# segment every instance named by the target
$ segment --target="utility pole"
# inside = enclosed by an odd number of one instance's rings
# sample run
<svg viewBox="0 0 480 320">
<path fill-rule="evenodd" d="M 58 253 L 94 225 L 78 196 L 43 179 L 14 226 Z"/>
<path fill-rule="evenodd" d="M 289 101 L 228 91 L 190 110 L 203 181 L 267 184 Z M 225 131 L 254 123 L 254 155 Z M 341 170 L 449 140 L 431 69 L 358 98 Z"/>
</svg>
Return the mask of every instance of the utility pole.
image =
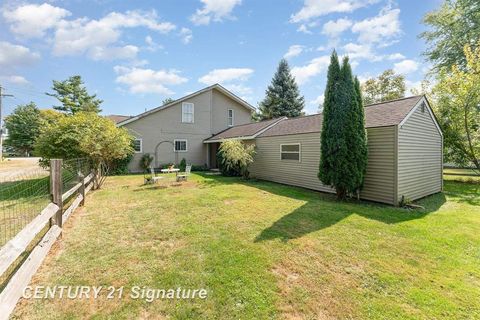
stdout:
<svg viewBox="0 0 480 320">
<path fill-rule="evenodd" d="M 3 160 L 3 127 L 2 108 L 2 101 L 3 97 L 13 97 L 13 95 L 9 94 L 3 94 L 3 89 L 1 85 L 0 86 L 0 162 L 4 161 Z"/>
</svg>

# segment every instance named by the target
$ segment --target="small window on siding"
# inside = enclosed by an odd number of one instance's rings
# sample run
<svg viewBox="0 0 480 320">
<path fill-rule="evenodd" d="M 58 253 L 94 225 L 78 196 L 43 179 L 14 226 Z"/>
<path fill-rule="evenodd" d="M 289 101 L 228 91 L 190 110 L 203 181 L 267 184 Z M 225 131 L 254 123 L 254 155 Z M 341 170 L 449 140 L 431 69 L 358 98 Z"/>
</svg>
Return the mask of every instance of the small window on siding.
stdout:
<svg viewBox="0 0 480 320">
<path fill-rule="evenodd" d="M 228 116 L 228 126 L 233 126 L 234 124 L 234 111 L 233 109 L 229 109 L 227 110 Z"/>
<path fill-rule="evenodd" d="M 185 102 L 183 103 L 182 104 L 182 122 L 185 123 L 193 123 L 194 121 L 194 105 L 193 103 L 189 103 Z"/>
<path fill-rule="evenodd" d="M 174 151 L 177 152 L 187 152 L 187 140 L 183 139 L 176 139 L 178 140 L 174 140 Z"/>
<path fill-rule="evenodd" d="M 135 153 L 141 153 L 142 151 L 142 139 L 134 139 L 133 144 L 134 149 Z"/>
<path fill-rule="evenodd" d="M 422 103 L 421 108 L 421 112 L 424 113 L 425 111 L 425 107 L 426 107 L 425 103 Z"/>
<path fill-rule="evenodd" d="M 284 144 L 280 145 L 280 159 L 283 160 L 289 160 L 300 161 L 300 152 L 301 152 L 300 148 L 300 144 L 296 143 L 298 144 Z"/>
</svg>

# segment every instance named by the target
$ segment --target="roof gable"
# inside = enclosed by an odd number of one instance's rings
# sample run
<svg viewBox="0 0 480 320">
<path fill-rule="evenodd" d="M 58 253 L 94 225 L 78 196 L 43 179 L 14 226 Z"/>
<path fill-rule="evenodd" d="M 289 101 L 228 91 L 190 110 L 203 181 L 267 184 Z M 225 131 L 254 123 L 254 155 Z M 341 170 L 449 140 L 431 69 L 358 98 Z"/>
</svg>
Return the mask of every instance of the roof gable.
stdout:
<svg viewBox="0 0 480 320">
<path fill-rule="evenodd" d="M 184 101 L 201 94 L 207 92 L 211 90 L 216 90 L 227 96 L 237 102 L 244 107 L 252 111 L 256 109 L 247 102 L 236 95 L 219 84 L 218 83 L 211 86 L 202 89 L 166 104 L 147 111 L 138 115 L 117 123 L 117 126 L 122 126 L 129 123 L 145 117 L 149 115 L 173 106 Z"/>
</svg>

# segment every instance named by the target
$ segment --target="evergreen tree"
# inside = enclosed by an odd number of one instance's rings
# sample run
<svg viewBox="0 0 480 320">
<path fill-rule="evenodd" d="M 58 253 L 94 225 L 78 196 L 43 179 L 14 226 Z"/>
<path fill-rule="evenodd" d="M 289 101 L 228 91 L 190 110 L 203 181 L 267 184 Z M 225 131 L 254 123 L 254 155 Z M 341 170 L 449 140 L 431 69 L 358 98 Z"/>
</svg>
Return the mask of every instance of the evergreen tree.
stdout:
<svg viewBox="0 0 480 320">
<path fill-rule="evenodd" d="M 54 97 L 63 105 L 52 107 L 55 109 L 72 115 L 80 111 L 97 113 L 101 112 L 100 105 L 103 101 L 96 98 L 96 95 L 89 95 L 80 76 L 73 76 L 63 81 L 53 81 L 53 89 L 56 93 L 47 93 L 47 95 Z"/>
<path fill-rule="evenodd" d="M 328 71 L 327 88 L 326 86 L 321 137 L 321 156 L 318 177 L 325 184 L 330 185 L 336 189 L 337 198 L 341 200 L 346 198 L 347 194 L 355 192 L 362 188 L 366 165 L 366 138 L 364 124 L 363 106 L 359 100 L 361 98 L 358 80 L 354 81 L 348 58 L 344 58 L 341 68 L 335 50 L 331 57 L 331 61 Z"/>
<path fill-rule="evenodd" d="M 292 117 L 296 117 L 302 115 L 304 106 L 304 97 L 300 95 L 299 90 L 294 78 L 291 74 L 288 62 L 284 59 L 282 59 L 279 64 L 278 68 L 272 80 L 271 85 L 268 86 L 265 99 L 260 104 L 260 113 L 259 117 L 262 119 L 270 119 L 283 116 Z"/>
</svg>

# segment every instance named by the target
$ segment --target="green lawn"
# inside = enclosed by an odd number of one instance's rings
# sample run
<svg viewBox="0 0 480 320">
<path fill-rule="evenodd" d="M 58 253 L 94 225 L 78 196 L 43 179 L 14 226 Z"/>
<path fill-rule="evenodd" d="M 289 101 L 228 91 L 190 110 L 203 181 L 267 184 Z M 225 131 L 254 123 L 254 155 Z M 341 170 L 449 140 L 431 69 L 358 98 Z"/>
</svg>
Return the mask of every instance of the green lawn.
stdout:
<svg viewBox="0 0 480 320">
<path fill-rule="evenodd" d="M 153 288 L 207 288 L 209 297 L 204 300 L 156 300 L 151 303 L 127 298 L 108 300 L 103 294 L 99 300 L 23 300 L 16 310 L 15 317 L 50 319 L 95 317 L 99 318 L 250 319 L 286 318 L 291 319 L 472 319 L 480 317 L 480 185 L 445 181 L 445 194 L 437 194 L 419 202 L 427 209 L 414 211 L 364 202 L 339 203 L 330 195 L 267 182 L 248 181 L 214 176 L 193 175 L 191 181 L 181 185 L 157 186 L 142 186 L 143 176 L 110 177 L 102 189 L 89 195 L 85 207 L 79 210 L 67 224 L 62 240 L 58 242 L 34 279 L 34 285 L 56 285 L 125 286 L 125 292 L 135 285 Z"/>
</svg>

